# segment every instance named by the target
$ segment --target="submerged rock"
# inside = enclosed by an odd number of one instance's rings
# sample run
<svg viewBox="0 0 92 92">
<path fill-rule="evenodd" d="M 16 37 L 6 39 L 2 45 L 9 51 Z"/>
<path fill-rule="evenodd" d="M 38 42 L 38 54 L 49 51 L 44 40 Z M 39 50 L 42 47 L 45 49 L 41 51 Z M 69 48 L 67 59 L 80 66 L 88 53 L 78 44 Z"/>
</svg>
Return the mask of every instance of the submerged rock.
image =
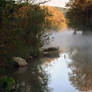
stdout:
<svg viewBox="0 0 92 92">
<path fill-rule="evenodd" d="M 20 67 L 27 66 L 28 64 L 25 59 L 24 59 L 20 57 L 13 57 L 13 61 L 17 63 L 19 66 Z"/>
<path fill-rule="evenodd" d="M 50 47 L 45 49 L 44 48 L 43 52 L 47 52 L 54 51 L 58 51 L 59 49 L 60 48 Z"/>
<path fill-rule="evenodd" d="M 43 55 L 43 56 L 51 58 L 59 57 L 59 48 L 52 47 L 44 49 L 42 53 Z"/>
</svg>

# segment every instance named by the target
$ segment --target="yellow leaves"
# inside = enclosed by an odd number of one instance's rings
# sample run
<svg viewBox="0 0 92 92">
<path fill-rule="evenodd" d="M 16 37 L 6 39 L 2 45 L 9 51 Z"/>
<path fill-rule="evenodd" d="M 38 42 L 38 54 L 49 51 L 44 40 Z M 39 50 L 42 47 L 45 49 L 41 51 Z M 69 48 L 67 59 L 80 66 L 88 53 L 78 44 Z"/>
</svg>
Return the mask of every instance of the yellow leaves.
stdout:
<svg viewBox="0 0 92 92">
<path fill-rule="evenodd" d="M 13 15 L 17 18 L 20 17 L 20 16 L 24 18 L 25 17 L 26 19 L 27 15 L 27 12 L 30 11 L 31 13 L 32 9 L 31 5 L 24 5 L 26 6 L 22 6 L 22 7 L 18 9 L 17 13 L 16 13 Z"/>
<path fill-rule="evenodd" d="M 48 11 L 51 15 L 52 16 L 47 15 L 49 16 L 46 16 L 46 21 L 47 19 L 50 23 L 50 28 L 53 28 L 62 29 L 66 28 L 66 21 L 63 13 L 56 8 L 49 6 L 47 6 Z"/>
<path fill-rule="evenodd" d="M 40 6 L 41 9 L 44 9 L 45 11 L 49 13 L 46 15 L 46 17 L 45 17 L 45 21 L 48 21 L 48 24 L 43 24 L 43 25 L 47 25 L 48 27 L 50 27 L 50 28 L 58 28 L 58 29 L 63 29 L 64 27 L 66 27 L 66 21 L 65 18 L 62 12 L 58 10 L 57 8 L 51 7 L 50 6 Z M 25 24 L 25 28 L 27 26 L 27 23 L 24 22 L 28 21 L 29 19 L 27 14 L 29 14 L 32 10 L 35 9 L 35 6 L 33 7 L 31 5 L 27 6 L 26 5 L 20 8 L 19 9 L 17 13 L 14 14 L 14 15 L 16 18 L 19 18 L 21 16 L 21 18 L 23 18 L 24 19 L 23 25 Z M 32 21 L 31 19 L 30 21 Z M 24 25 L 23 28 L 24 28 Z M 38 12 L 39 13 L 39 12 Z M 30 14 L 31 15 L 31 14 Z M 31 16 L 30 16 L 31 17 Z"/>
</svg>

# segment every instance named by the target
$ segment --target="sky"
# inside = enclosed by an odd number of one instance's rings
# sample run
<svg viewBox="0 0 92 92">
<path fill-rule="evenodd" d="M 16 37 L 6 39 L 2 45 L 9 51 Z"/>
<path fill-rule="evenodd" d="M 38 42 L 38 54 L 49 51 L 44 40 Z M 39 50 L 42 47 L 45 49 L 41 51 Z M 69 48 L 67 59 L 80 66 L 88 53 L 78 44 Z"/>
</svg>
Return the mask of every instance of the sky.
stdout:
<svg viewBox="0 0 92 92">
<path fill-rule="evenodd" d="M 65 3 L 69 1 L 70 0 L 50 0 L 46 3 L 46 5 L 52 6 L 65 7 Z"/>
</svg>

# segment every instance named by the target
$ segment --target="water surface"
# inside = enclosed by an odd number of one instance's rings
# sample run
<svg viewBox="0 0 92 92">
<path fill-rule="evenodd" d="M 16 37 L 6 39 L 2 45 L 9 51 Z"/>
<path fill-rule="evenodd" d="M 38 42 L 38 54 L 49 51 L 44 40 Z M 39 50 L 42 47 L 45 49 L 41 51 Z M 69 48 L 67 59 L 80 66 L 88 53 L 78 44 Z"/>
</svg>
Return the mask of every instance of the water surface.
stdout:
<svg viewBox="0 0 92 92">
<path fill-rule="evenodd" d="M 88 34 L 82 34 L 82 32 L 81 31 L 76 34 L 77 35 L 73 34 L 73 30 L 67 29 L 66 31 L 62 32 L 54 32 L 51 36 L 55 39 L 49 44 L 48 48 L 49 46 L 58 47 L 64 52 L 60 53 L 60 57 L 57 59 L 51 61 L 53 62 L 48 63 L 48 67 L 46 67 L 47 72 L 50 74 L 50 78 L 49 87 L 53 89 L 52 90 L 51 92 L 81 92 L 79 91 L 88 92 L 92 92 L 92 33 Z"/>
<path fill-rule="evenodd" d="M 29 66 L 28 67 L 20 68 L 13 74 L 14 78 L 16 81 L 16 83 L 15 88 L 18 89 L 14 92 L 92 92 L 92 33 L 83 35 L 82 32 L 78 32 L 75 36 L 75 34 L 73 34 L 73 30 L 69 29 L 65 30 L 67 31 L 59 32 L 52 32 L 51 38 L 53 38 L 53 40 L 46 46 L 44 47 L 59 47 L 60 51 L 60 55 L 59 57 L 45 58 L 47 57 L 38 59 L 36 58 L 30 62 Z"/>
</svg>

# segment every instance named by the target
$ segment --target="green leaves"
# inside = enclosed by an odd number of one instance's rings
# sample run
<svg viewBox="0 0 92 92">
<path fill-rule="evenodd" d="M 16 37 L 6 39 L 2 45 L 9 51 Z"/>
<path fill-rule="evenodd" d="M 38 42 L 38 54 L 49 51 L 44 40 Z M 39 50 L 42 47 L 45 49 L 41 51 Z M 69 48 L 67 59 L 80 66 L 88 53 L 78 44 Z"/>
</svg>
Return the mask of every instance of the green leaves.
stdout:
<svg viewBox="0 0 92 92">
<path fill-rule="evenodd" d="M 6 76 L 1 79 L 3 80 L 0 80 L 0 88 L 1 90 L 0 91 L 3 92 L 9 92 L 13 89 L 12 88 L 15 84 L 15 80 L 11 77 Z"/>
</svg>

